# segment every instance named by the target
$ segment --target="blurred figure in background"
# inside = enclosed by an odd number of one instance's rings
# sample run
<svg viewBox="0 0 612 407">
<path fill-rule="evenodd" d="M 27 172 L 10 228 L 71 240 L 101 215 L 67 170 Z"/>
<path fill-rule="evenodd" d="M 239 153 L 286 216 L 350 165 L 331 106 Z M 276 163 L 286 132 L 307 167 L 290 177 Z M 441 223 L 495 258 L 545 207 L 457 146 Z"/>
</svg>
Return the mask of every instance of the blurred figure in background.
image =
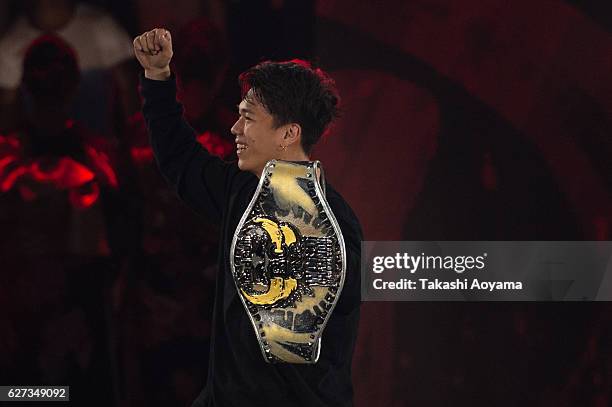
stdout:
<svg viewBox="0 0 612 407">
<path fill-rule="evenodd" d="M 121 214 L 118 208 L 119 180 L 109 158 L 111 154 L 108 142 L 72 118 L 69 109 L 78 88 L 80 74 L 75 54 L 68 44 L 56 35 L 44 35 L 33 42 L 26 50 L 23 65 L 23 90 L 26 109 L 24 119 L 15 132 L 0 137 L 0 226 L 3 231 L 0 253 L 3 262 L 0 288 L 13 306 L 7 309 L 8 338 L 1 342 L 16 343 L 11 338 L 20 338 L 9 366 L 1 366 L 0 371 L 9 373 L 5 381 L 44 384 L 69 384 L 73 386 L 72 401 L 83 400 L 94 392 L 104 394 L 88 405 L 109 405 L 113 395 L 110 350 L 107 327 L 108 315 L 106 294 L 111 278 L 111 254 L 125 253 L 124 230 L 117 230 L 118 221 L 112 218 Z"/>
<path fill-rule="evenodd" d="M 14 248 L 11 252 L 33 254 L 57 252 L 84 255 L 105 255 L 109 253 L 100 215 L 91 215 L 102 208 L 97 204 L 103 191 L 118 188 L 118 180 L 109 158 L 109 145 L 104 139 L 73 119 L 69 112 L 69 107 L 78 86 L 80 75 L 74 52 L 61 38 L 50 35 L 45 35 L 35 40 L 26 53 L 24 64 L 23 86 L 26 109 L 24 119 L 15 132 L 0 139 L 1 143 L 0 191 L 3 197 L 10 194 L 30 205 L 18 205 L 15 209 L 19 212 L 30 209 L 40 204 L 41 217 L 26 216 L 23 220 L 33 227 L 29 232 L 23 223 L 15 232 L 24 239 L 16 239 L 13 235 L 1 249 Z M 48 216 L 61 207 L 66 216 Z M 34 238 L 30 232 L 39 236 Z"/>
</svg>

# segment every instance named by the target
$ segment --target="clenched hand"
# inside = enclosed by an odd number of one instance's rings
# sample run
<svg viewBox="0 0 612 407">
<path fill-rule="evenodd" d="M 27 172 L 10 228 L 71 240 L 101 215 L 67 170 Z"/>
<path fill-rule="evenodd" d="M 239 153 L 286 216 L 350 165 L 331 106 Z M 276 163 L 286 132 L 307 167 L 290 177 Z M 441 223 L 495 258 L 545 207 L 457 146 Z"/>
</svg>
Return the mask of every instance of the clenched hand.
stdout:
<svg viewBox="0 0 612 407">
<path fill-rule="evenodd" d="M 133 42 L 135 55 L 145 72 L 145 77 L 156 80 L 166 80 L 170 75 L 170 68 L 169 64 L 173 55 L 171 34 L 168 30 L 161 28 L 157 28 L 146 32 L 135 38 Z"/>
</svg>

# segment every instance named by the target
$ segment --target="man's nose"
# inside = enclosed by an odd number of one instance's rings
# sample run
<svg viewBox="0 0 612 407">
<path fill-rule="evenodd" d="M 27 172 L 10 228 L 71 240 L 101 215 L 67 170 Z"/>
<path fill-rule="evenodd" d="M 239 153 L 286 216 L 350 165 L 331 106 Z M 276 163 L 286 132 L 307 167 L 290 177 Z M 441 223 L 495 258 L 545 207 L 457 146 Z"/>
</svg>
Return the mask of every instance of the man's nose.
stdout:
<svg viewBox="0 0 612 407">
<path fill-rule="evenodd" d="M 238 135 L 242 134 L 243 125 L 242 124 L 242 120 L 240 117 L 234 124 L 230 130 L 233 135 Z"/>
</svg>

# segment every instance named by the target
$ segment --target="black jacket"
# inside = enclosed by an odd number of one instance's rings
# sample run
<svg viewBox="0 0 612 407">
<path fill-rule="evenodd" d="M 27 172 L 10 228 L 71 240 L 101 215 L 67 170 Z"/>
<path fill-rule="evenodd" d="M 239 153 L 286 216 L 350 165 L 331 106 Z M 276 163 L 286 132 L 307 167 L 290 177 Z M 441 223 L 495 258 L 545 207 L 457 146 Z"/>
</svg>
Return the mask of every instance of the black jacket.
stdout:
<svg viewBox="0 0 612 407">
<path fill-rule="evenodd" d="M 221 227 L 221 233 L 207 385 L 193 406 L 309 406 L 352 406 L 351 362 L 357 334 L 360 300 L 360 248 L 362 233 L 358 220 L 343 198 L 327 184 L 327 199 L 343 233 L 347 252 L 347 275 L 342 293 L 323 333 L 320 359 L 315 365 L 287 364 L 269 364 L 265 362 L 249 318 L 241 302 L 231 275 L 229 257 L 231 242 L 238 223 L 254 194 L 258 181 L 256 176 L 248 172 L 240 171 L 236 163 L 229 163 L 209 154 L 196 140 L 194 131 L 184 119 L 182 105 L 176 101 L 176 83 L 173 76 L 167 81 L 148 80 L 141 75 L 141 89 L 144 100 L 143 110 L 156 160 L 163 175 L 175 189 L 180 198 L 196 211 Z"/>
</svg>

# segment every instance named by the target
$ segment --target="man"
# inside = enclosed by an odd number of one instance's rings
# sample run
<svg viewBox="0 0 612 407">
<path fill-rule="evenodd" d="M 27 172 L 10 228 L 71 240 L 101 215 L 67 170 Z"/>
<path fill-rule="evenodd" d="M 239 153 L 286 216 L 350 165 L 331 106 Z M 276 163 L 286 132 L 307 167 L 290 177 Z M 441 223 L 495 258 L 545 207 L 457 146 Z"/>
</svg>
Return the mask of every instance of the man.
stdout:
<svg viewBox="0 0 612 407">
<path fill-rule="evenodd" d="M 269 363 L 265 360 L 234 282 L 230 265 L 230 254 L 233 236 L 240 221 L 256 191 L 262 171 L 269 160 L 308 161 L 308 154 L 337 114 L 338 99 L 332 80 L 321 71 L 312 69 L 302 61 L 262 63 L 239 75 L 244 97 L 238 107 L 239 117 L 231 130 L 236 140 L 238 163 L 227 163 L 211 155 L 195 141 L 194 132 L 182 117 L 182 107 L 176 100 L 176 83 L 169 66 L 172 55 L 171 33 L 164 29 L 155 29 L 134 38 L 135 55 L 144 69 L 141 80 L 144 103 L 143 109 L 156 159 L 163 175 L 187 204 L 221 227 L 221 237 L 207 385 L 192 406 L 236 406 L 255 405 L 300 406 L 352 406 L 351 360 L 356 340 L 360 300 L 360 277 L 359 273 L 361 228 L 353 212 L 340 195 L 326 184 L 326 198 L 341 229 L 346 249 L 346 277 L 341 294 L 324 330 L 318 360 L 315 364 Z"/>
</svg>

